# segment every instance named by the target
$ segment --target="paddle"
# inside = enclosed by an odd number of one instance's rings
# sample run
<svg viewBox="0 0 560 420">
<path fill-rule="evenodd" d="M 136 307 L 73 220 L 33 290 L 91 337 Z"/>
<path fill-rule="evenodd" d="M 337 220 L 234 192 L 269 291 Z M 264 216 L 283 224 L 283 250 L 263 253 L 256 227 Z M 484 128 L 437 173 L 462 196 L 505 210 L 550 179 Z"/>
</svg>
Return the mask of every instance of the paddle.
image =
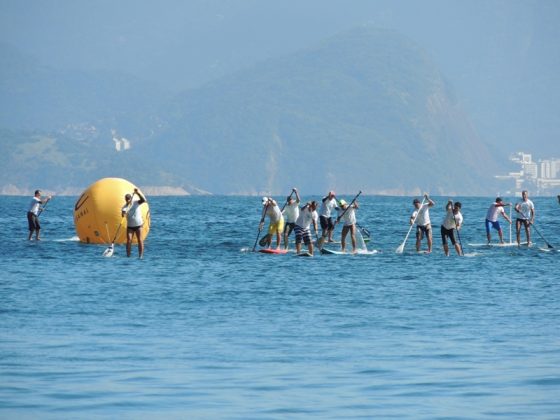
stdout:
<svg viewBox="0 0 560 420">
<path fill-rule="evenodd" d="M 424 196 L 421 203 L 420 209 L 417 211 L 415 216 L 403 241 L 401 245 L 397 248 L 395 252 L 398 254 L 402 254 L 404 250 L 404 247 L 409 236 L 420 211 L 422 208 L 425 202 L 425 196 Z"/>
<path fill-rule="evenodd" d="M 112 257 L 114 253 L 114 244 L 118 236 L 119 232 L 124 220 L 124 215 L 122 218 L 121 216 L 121 221 L 118 226 L 114 237 L 112 241 L 110 246 L 103 252 L 103 256 L 106 257 Z M 131 193 L 131 198 L 130 203 L 127 209 L 127 214 L 130 209 L 132 205 L 135 192 Z M 109 236 L 109 234 L 108 229 L 106 223 L 107 232 Z"/>
<path fill-rule="evenodd" d="M 549 250 L 550 249 L 554 249 L 554 248 L 544 237 L 534 224 L 534 222 L 529 221 L 528 217 L 522 212 L 516 208 L 515 210 L 519 213 L 523 215 L 524 218 L 528 220 L 530 225 L 532 225 L 534 229 L 541 238 L 546 244 Z"/>
<path fill-rule="evenodd" d="M 41 207 L 38 212 L 37 216 L 40 216 L 43 211 L 45 210 L 52 197 L 53 196 L 49 196 L 44 206 Z"/>
<path fill-rule="evenodd" d="M 461 251 L 460 255 L 463 256 L 464 256 L 464 251 L 463 249 L 458 226 L 455 214 L 453 211 L 453 203 L 451 203 L 452 208 L 451 209 L 453 215 L 453 219 L 455 224 L 455 230 L 457 231 L 457 235 Z"/>
<path fill-rule="evenodd" d="M 258 233 L 253 247 L 252 252 L 255 252 L 256 247 L 262 230 L 265 217 L 268 206 L 268 201 L 263 210 L 261 220 L 260 218 Z"/>
</svg>

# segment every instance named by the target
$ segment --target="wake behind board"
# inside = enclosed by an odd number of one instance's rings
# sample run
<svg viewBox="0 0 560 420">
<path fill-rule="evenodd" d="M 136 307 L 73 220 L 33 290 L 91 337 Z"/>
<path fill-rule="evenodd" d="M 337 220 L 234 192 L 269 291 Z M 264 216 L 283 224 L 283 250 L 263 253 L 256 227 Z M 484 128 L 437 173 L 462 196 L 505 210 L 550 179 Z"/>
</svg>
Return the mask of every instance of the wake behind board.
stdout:
<svg viewBox="0 0 560 420">
<path fill-rule="evenodd" d="M 259 251 L 260 253 L 271 254 L 286 254 L 288 251 L 285 249 L 260 249 Z"/>
</svg>

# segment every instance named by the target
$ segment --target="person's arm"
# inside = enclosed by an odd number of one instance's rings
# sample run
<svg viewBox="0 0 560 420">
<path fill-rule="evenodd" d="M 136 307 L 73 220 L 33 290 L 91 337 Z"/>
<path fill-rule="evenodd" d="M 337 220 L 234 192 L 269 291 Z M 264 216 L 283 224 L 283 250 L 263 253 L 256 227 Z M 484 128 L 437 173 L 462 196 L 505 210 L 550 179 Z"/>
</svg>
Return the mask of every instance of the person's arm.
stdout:
<svg viewBox="0 0 560 420">
<path fill-rule="evenodd" d="M 512 222 L 511 220 L 505 212 L 506 211 L 502 212 L 502 216 L 511 224 Z"/>
<path fill-rule="evenodd" d="M 427 204 L 425 204 L 429 207 L 433 207 L 435 204 L 435 202 L 431 199 L 427 193 L 426 194 L 425 192 L 424 197 L 427 201 Z"/>
<path fill-rule="evenodd" d="M 296 199 L 296 203 L 300 204 L 300 197 L 297 189 L 295 188 L 294 188 L 291 190 L 295 193 Z"/>
<path fill-rule="evenodd" d="M 134 191 L 135 194 L 138 195 L 139 198 L 138 203 L 139 205 L 145 203 L 146 201 L 145 197 L 141 194 L 137 188 L 135 188 Z"/>
<path fill-rule="evenodd" d="M 453 202 L 452 200 L 448 200 L 446 207 L 446 211 L 448 212 L 453 210 Z"/>
<path fill-rule="evenodd" d="M 535 217 L 536 213 L 533 205 L 530 211 L 531 216 L 530 217 L 530 221 L 529 219 L 530 224 L 533 224 L 534 222 Z"/>
</svg>

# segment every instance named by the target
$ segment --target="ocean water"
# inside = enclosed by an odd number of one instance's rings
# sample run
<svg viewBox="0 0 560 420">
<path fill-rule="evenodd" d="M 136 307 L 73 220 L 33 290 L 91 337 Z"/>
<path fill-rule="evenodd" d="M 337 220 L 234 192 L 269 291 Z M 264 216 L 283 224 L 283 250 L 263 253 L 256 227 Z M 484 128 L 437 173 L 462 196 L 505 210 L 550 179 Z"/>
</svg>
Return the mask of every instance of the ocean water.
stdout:
<svg viewBox="0 0 560 420">
<path fill-rule="evenodd" d="M 124 246 L 117 246 L 113 258 L 101 257 L 106 246 L 80 244 L 75 237 L 72 214 L 75 197 L 55 197 L 42 216 L 43 242 L 27 241 L 25 211 L 30 197 L 0 197 L 0 418 L 260 418 L 560 418 L 560 252 L 545 252 L 546 244 L 534 232 L 535 247 L 486 248 L 467 245 L 485 242 L 484 216 L 493 198 L 461 198 L 465 223 L 460 237 L 467 256 L 443 256 L 439 232 L 445 198 L 438 197 L 430 215 L 434 224 L 434 252 L 430 255 L 415 254 L 413 233 L 402 256 L 394 253 L 405 237 L 412 208 L 410 197 L 361 197 L 357 221 L 373 233 L 369 248 L 380 251 L 375 254 L 299 258 L 292 255 L 267 255 L 250 251 L 255 241 L 260 214 L 260 197 L 148 197 L 153 221 L 143 260 L 125 257 Z M 555 198 L 536 198 L 537 228 L 554 248 L 560 248 L 560 207 Z M 508 241 L 510 228 L 502 221 Z"/>
</svg>

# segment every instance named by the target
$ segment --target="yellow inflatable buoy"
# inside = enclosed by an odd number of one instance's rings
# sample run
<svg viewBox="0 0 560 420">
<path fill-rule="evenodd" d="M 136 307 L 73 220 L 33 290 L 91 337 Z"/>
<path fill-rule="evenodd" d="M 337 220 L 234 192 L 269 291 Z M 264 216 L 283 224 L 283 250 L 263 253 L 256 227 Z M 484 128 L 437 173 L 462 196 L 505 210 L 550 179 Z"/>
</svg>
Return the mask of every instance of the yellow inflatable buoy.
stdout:
<svg viewBox="0 0 560 420">
<path fill-rule="evenodd" d="M 105 178 L 95 182 L 84 191 L 75 204 L 74 211 L 74 222 L 77 233 L 81 242 L 89 243 L 102 244 L 120 243 L 126 243 L 126 217 L 121 218 L 121 210 L 125 203 L 125 194 L 132 194 L 136 186 L 124 179 L 118 178 Z M 143 240 L 147 237 L 150 227 L 150 213 L 148 203 L 144 203 L 140 206 L 144 223 L 142 231 Z M 135 195 L 134 200 L 138 199 Z"/>
</svg>

